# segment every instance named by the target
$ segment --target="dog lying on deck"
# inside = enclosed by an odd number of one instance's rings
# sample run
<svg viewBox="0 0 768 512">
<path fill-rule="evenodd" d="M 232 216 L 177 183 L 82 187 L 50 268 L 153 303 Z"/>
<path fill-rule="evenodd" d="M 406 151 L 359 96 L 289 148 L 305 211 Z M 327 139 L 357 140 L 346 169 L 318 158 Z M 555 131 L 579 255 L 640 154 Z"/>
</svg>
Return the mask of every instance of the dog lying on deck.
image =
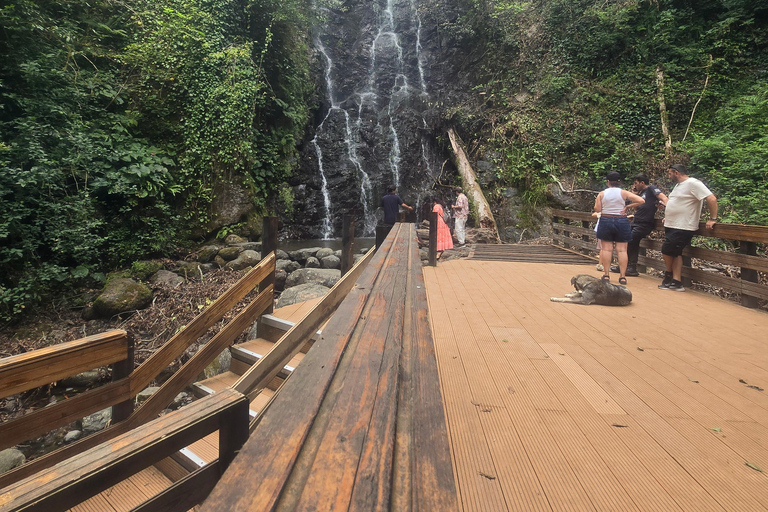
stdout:
<svg viewBox="0 0 768 512">
<path fill-rule="evenodd" d="M 624 306 L 629 305 L 632 300 L 632 292 L 625 286 L 611 284 L 609 281 L 600 279 L 590 275 L 580 274 L 571 278 L 571 283 L 576 291 L 571 293 L 566 294 L 564 298 L 551 297 L 551 301 L 556 302 L 576 303 L 586 305 L 594 304 L 612 306 Z"/>
</svg>

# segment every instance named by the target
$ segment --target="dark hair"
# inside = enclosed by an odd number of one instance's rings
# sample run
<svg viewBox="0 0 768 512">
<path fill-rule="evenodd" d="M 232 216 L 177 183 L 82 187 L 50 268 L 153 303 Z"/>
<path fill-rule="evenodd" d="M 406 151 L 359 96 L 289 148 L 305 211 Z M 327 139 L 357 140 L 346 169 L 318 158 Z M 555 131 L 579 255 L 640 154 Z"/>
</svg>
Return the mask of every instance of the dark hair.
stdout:
<svg viewBox="0 0 768 512">
<path fill-rule="evenodd" d="M 638 174 L 640 175 L 636 175 L 633 179 L 633 181 L 637 181 L 647 184 L 645 185 L 649 184 L 649 179 L 647 175 L 643 174 Z"/>
<path fill-rule="evenodd" d="M 621 176 L 619 172 L 616 171 L 612 171 L 608 173 L 607 174 L 605 178 L 608 181 L 613 182 L 617 182 L 621 180 Z"/>
<path fill-rule="evenodd" d="M 688 175 L 688 171 L 686 167 L 684 165 L 680 164 L 674 164 L 668 168 L 676 171 L 680 173 L 687 176 Z"/>
<path fill-rule="evenodd" d="M 390 192 L 394 192 L 396 190 L 396 186 L 393 184 L 387 186 L 387 191 Z"/>
</svg>

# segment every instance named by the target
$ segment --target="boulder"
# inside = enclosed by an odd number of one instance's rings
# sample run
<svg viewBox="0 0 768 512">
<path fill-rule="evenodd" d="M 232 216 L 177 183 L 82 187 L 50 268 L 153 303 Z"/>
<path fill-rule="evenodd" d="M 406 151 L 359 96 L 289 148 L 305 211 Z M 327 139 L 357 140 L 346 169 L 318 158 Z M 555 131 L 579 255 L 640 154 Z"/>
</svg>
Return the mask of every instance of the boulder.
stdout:
<svg viewBox="0 0 768 512">
<path fill-rule="evenodd" d="M 201 248 L 198 252 L 197 257 L 197 261 L 204 263 L 210 263 L 219 251 L 220 247 L 213 245 L 209 245 Z"/>
<path fill-rule="evenodd" d="M 243 243 L 237 243 L 232 246 L 238 247 L 242 250 L 252 250 L 261 253 L 262 249 L 262 242 L 245 242 Z"/>
<path fill-rule="evenodd" d="M 16 467 L 20 466 L 26 462 L 26 459 L 22 452 L 14 448 L 11 448 L 0 451 L 0 474 L 4 473 Z"/>
<path fill-rule="evenodd" d="M 228 246 L 219 250 L 218 255 L 226 261 L 231 261 L 236 259 L 242 251 L 240 247 L 234 246 Z"/>
<path fill-rule="evenodd" d="M 82 430 L 86 433 L 92 433 L 100 431 L 107 427 L 111 420 L 111 407 L 97 412 L 82 419 Z"/>
<path fill-rule="evenodd" d="M 185 281 L 184 278 L 171 271 L 163 270 L 158 270 L 150 279 L 150 285 L 154 288 L 175 289 L 182 285 Z"/>
<path fill-rule="evenodd" d="M 324 258 L 328 256 L 334 255 L 334 250 L 329 248 L 321 248 L 316 252 L 315 256 L 318 260 L 322 260 Z"/>
<path fill-rule="evenodd" d="M 79 374 L 67 377 L 58 382 L 61 387 L 84 388 L 90 387 L 95 385 L 101 380 L 101 373 L 96 370 L 79 373 Z"/>
<path fill-rule="evenodd" d="M 137 394 L 135 398 L 135 403 L 140 404 L 147 400 L 147 399 L 160 389 L 155 386 L 151 386 L 146 388 Z"/>
<path fill-rule="evenodd" d="M 306 268 L 318 268 L 322 267 L 320 262 L 316 257 L 312 256 L 312 257 L 307 258 L 305 265 Z"/>
<path fill-rule="evenodd" d="M 111 317 L 122 312 L 132 311 L 145 308 L 150 304 L 152 297 L 152 292 L 150 288 L 131 279 L 123 278 L 118 278 L 109 281 L 93 304 L 94 312 L 101 317 Z"/>
<path fill-rule="evenodd" d="M 174 272 L 183 277 L 189 279 L 199 276 L 207 271 L 206 265 L 196 261 L 187 262 L 185 261 L 177 262 L 178 268 Z"/>
<path fill-rule="evenodd" d="M 241 252 L 237 258 L 225 264 L 224 267 L 225 268 L 233 270 L 241 270 L 247 267 L 256 265 L 261 259 L 260 254 L 254 251 L 246 250 Z"/>
<path fill-rule="evenodd" d="M 314 257 L 317 252 L 322 248 L 319 247 L 314 247 L 310 248 L 298 249 L 299 250 L 288 252 L 291 259 L 298 262 L 303 265 L 304 265 L 309 257 Z"/>
<path fill-rule="evenodd" d="M 334 255 L 330 255 L 321 259 L 321 264 L 322 268 L 331 269 L 340 269 L 340 258 Z"/>
<path fill-rule="evenodd" d="M 163 268 L 163 264 L 158 261 L 137 261 L 132 264 L 131 269 L 131 277 L 143 281 L 147 280 L 151 276 L 159 270 Z"/>
<path fill-rule="evenodd" d="M 289 274 L 301 268 L 301 265 L 297 262 L 287 259 L 283 260 L 277 260 L 276 265 L 276 270 L 284 270 L 288 274 Z"/>
<path fill-rule="evenodd" d="M 239 223 L 247 217 L 254 209 L 253 198 L 248 186 L 242 183 L 242 179 L 232 176 L 225 177 L 215 179 L 212 193 L 211 214 L 211 220 L 207 226 L 209 234 L 223 227 Z"/>
<path fill-rule="evenodd" d="M 246 239 L 242 237 L 235 234 L 226 235 L 225 242 L 228 246 L 237 244 L 246 243 L 247 241 Z"/>
<path fill-rule="evenodd" d="M 217 266 L 218 268 L 222 268 L 225 264 L 226 266 L 227 261 L 217 254 L 213 260 L 213 264 Z"/>
<path fill-rule="evenodd" d="M 275 279 L 274 290 L 281 291 L 285 289 L 285 285 L 288 275 L 288 274 L 285 270 L 277 269 L 275 272 Z"/>
<path fill-rule="evenodd" d="M 180 392 L 174 399 L 172 403 L 168 406 L 172 410 L 180 409 L 179 408 L 190 403 L 193 399 L 192 394 L 185 392 Z"/>
<path fill-rule="evenodd" d="M 276 252 L 276 256 L 277 260 L 290 260 L 290 257 L 288 253 L 280 249 L 279 248 Z"/>
<path fill-rule="evenodd" d="M 315 283 L 330 288 L 337 283 L 341 276 L 340 270 L 328 269 L 303 268 L 291 273 L 286 280 L 286 287 L 289 288 L 308 283 Z"/>
<path fill-rule="evenodd" d="M 75 441 L 76 441 L 82 437 L 82 431 L 78 430 L 72 430 L 65 435 L 64 439 L 64 443 L 67 444 L 71 443 Z"/>
<path fill-rule="evenodd" d="M 324 296 L 328 292 L 330 288 L 318 284 L 310 283 L 306 283 L 284 290 L 280 296 L 277 303 L 278 308 Z"/>
</svg>

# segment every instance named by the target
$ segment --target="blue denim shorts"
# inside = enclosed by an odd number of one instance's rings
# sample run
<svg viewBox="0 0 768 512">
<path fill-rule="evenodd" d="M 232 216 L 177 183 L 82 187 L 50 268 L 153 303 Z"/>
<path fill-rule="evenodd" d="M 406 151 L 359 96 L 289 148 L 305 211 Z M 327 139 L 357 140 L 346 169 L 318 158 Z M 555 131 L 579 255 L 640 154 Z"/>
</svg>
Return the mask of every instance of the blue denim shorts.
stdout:
<svg viewBox="0 0 768 512">
<path fill-rule="evenodd" d="M 625 217 L 601 217 L 598 224 L 598 229 L 596 235 L 599 240 L 613 242 L 625 243 L 631 241 L 632 237 L 631 226 L 629 220 Z"/>
</svg>

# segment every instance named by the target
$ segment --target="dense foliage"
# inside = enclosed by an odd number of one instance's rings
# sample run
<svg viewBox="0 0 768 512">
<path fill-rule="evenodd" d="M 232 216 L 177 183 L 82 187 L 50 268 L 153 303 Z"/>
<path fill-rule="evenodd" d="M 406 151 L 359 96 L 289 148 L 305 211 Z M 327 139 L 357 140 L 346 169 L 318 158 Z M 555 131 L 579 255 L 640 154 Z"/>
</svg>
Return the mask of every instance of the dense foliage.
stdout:
<svg viewBox="0 0 768 512">
<path fill-rule="evenodd" d="M 148 256 L 168 253 L 183 239 L 206 225 L 214 182 L 235 179 L 251 188 L 256 205 L 264 208 L 269 197 L 278 189 L 308 118 L 308 98 L 311 88 L 306 57 L 307 9 L 301 1 L 255 2 L 212 0 L 117 1 L 113 0 L 18 0 L 0 8 L 0 263 L 0 320 L 6 320 L 49 293 L 87 279 L 101 278 L 104 269 Z"/>
<path fill-rule="evenodd" d="M 617 170 L 629 177 L 644 171 L 666 186 L 663 169 L 671 162 L 692 163 L 692 174 L 706 180 L 720 198 L 722 215 L 729 222 L 768 223 L 768 139 L 766 135 L 766 98 L 768 94 L 768 3 L 764 0 L 620 0 L 612 3 L 592 0 L 465 0 L 460 15 L 444 21 L 444 28 L 480 55 L 481 68 L 475 90 L 484 101 L 461 105 L 449 114 L 474 138 L 487 141 L 479 152 L 496 156 L 500 170 L 496 186 L 521 186 L 530 202 L 540 201 L 553 175 L 577 185 L 595 187 L 607 169 Z M 660 97 L 666 107 L 672 151 L 666 151 L 660 112 Z"/>
</svg>

